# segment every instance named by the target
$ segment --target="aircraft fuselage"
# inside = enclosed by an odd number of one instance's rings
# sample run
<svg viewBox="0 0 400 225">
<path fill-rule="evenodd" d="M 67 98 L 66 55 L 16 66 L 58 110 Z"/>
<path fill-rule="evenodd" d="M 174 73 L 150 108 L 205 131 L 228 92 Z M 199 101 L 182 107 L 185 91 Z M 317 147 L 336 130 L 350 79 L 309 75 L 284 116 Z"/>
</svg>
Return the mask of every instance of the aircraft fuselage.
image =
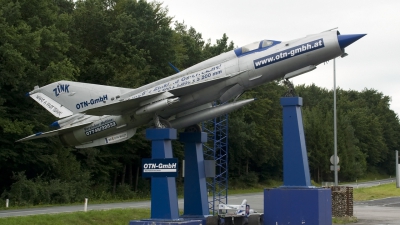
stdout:
<svg viewBox="0 0 400 225">
<path fill-rule="evenodd" d="M 237 49 L 222 54 L 199 63 L 173 75 L 135 89 L 130 89 L 65 81 L 56 82 L 41 88 L 36 89 L 28 94 L 54 115 L 63 118 L 62 113 L 71 116 L 57 122 L 64 124 L 56 133 L 64 143 L 78 147 L 89 147 L 119 142 L 134 136 L 137 127 L 151 123 L 154 119 L 155 114 L 166 121 L 173 127 L 177 129 L 203 121 L 242 107 L 253 100 L 246 100 L 228 103 L 217 109 L 211 105 L 215 101 L 226 102 L 237 97 L 245 91 L 270 81 L 282 78 L 290 78 L 312 70 L 318 65 L 344 54 L 344 48 L 365 35 L 340 35 L 336 29 L 285 42 L 266 40 L 255 42 Z M 51 103 L 51 107 L 43 100 L 47 97 Z M 21 140 L 39 138 L 30 136 Z M 45 132 L 48 137 L 55 133 Z M 81 115 L 78 120 L 76 114 Z"/>
</svg>

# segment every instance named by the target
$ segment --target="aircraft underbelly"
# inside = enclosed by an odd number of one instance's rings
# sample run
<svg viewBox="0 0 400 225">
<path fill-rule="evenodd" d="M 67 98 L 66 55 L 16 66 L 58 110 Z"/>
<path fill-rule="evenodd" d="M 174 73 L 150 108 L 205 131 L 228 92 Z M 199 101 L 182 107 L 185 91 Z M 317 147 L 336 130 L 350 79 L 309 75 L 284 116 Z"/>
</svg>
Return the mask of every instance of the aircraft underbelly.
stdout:
<svg viewBox="0 0 400 225">
<path fill-rule="evenodd" d="M 84 143 L 97 139 L 106 137 L 109 135 L 116 133 L 121 132 L 129 128 L 131 128 L 128 123 L 129 123 L 129 119 L 124 116 L 104 116 L 99 120 L 95 121 L 91 124 L 85 127 L 66 134 L 59 136 L 63 143 L 75 146 Z"/>
</svg>

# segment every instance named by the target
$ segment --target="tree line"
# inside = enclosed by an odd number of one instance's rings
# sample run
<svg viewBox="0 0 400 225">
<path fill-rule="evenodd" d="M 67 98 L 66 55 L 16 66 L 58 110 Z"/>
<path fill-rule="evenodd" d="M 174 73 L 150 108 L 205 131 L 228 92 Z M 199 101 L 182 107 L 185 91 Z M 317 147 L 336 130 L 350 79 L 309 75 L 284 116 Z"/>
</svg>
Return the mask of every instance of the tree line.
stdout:
<svg viewBox="0 0 400 225">
<path fill-rule="evenodd" d="M 390 98 L 373 89 L 364 89 L 363 91 L 345 90 L 338 88 L 337 93 L 337 145 L 340 169 L 339 176 L 340 181 L 354 181 L 364 177 L 369 173 L 391 175 L 395 175 L 395 159 L 394 150 L 398 149 L 399 145 L 400 126 L 398 116 L 390 107 Z M 265 182 L 270 179 L 281 180 L 283 171 L 282 144 L 282 109 L 279 100 L 285 92 L 284 86 L 278 81 L 261 86 L 244 94 L 248 97 L 256 97 L 261 99 L 250 107 L 244 108 L 230 115 L 229 124 L 229 169 L 230 177 L 242 178 L 239 183 L 246 181 L 253 183 Z M 333 91 L 318 87 L 313 84 L 308 86 L 302 85 L 296 86 L 296 92 L 303 100 L 302 114 L 311 178 L 318 183 L 325 181 L 333 181 L 333 173 L 330 169 L 330 158 L 334 150 Z"/>
<path fill-rule="evenodd" d="M 150 157 L 150 143 L 143 137 L 144 128 L 139 128 L 137 134 L 128 141 L 112 145 L 83 149 L 78 149 L 63 146 L 57 137 L 14 143 L 19 139 L 37 132 L 50 130 L 48 125 L 57 120 L 32 100 L 25 97 L 25 93 L 32 90 L 35 85 L 43 85 L 60 80 L 67 80 L 131 88 L 135 88 L 175 73 L 168 63 L 172 63 L 181 70 L 209 58 L 235 48 L 234 44 L 225 33 L 214 45 L 208 40 L 204 40 L 201 33 L 168 15 L 168 9 L 160 3 L 140 0 L 0 0 L 0 110 L 0 202 L 9 197 L 16 204 L 66 203 L 80 201 L 85 197 L 96 199 L 128 199 L 149 196 L 149 180 L 140 177 L 140 159 Z M 338 149 L 341 167 L 340 176 L 342 180 L 350 180 L 364 175 L 371 170 L 387 174 L 394 173 L 394 160 L 393 151 L 399 147 L 400 126 L 397 115 L 390 109 L 390 98 L 375 90 L 359 91 L 338 90 Z M 278 100 L 286 90 L 279 80 L 245 92 L 241 98 L 258 97 L 257 102 L 229 115 L 229 174 L 232 184 L 266 182 L 271 179 L 282 180 L 282 110 Z M 303 116 L 312 179 L 318 182 L 333 179 L 329 168 L 329 158 L 333 151 L 333 118 L 332 91 L 312 86 L 296 86 L 297 93 L 304 99 Z M 184 159 L 182 145 L 176 141 L 173 145 L 175 158 Z M 182 178 L 177 178 L 178 183 L 183 182 Z"/>
</svg>

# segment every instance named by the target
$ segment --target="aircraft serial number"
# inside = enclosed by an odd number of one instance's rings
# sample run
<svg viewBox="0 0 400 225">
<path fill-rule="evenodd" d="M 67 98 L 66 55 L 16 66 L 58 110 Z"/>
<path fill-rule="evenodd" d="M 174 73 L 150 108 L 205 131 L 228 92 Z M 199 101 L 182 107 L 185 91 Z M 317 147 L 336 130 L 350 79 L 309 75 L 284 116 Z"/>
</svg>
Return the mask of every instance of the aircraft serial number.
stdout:
<svg viewBox="0 0 400 225">
<path fill-rule="evenodd" d="M 88 130 L 85 131 L 86 136 L 89 136 L 102 131 L 116 126 L 117 125 L 115 121 L 112 121 L 106 124 L 104 124 L 98 127 Z"/>
</svg>

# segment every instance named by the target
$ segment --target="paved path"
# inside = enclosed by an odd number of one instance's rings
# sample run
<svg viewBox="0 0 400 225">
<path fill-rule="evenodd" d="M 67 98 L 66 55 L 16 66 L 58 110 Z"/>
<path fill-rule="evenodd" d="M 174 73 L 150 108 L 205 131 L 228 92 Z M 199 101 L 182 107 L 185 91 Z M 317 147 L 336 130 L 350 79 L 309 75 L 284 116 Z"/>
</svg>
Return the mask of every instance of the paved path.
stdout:
<svg viewBox="0 0 400 225">
<path fill-rule="evenodd" d="M 400 225 L 400 197 L 392 197 L 390 198 L 355 202 L 354 207 L 354 212 L 355 216 L 360 220 L 357 224 L 367 225 L 385 224 L 395 225 L 393 224 Z"/>
</svg>

